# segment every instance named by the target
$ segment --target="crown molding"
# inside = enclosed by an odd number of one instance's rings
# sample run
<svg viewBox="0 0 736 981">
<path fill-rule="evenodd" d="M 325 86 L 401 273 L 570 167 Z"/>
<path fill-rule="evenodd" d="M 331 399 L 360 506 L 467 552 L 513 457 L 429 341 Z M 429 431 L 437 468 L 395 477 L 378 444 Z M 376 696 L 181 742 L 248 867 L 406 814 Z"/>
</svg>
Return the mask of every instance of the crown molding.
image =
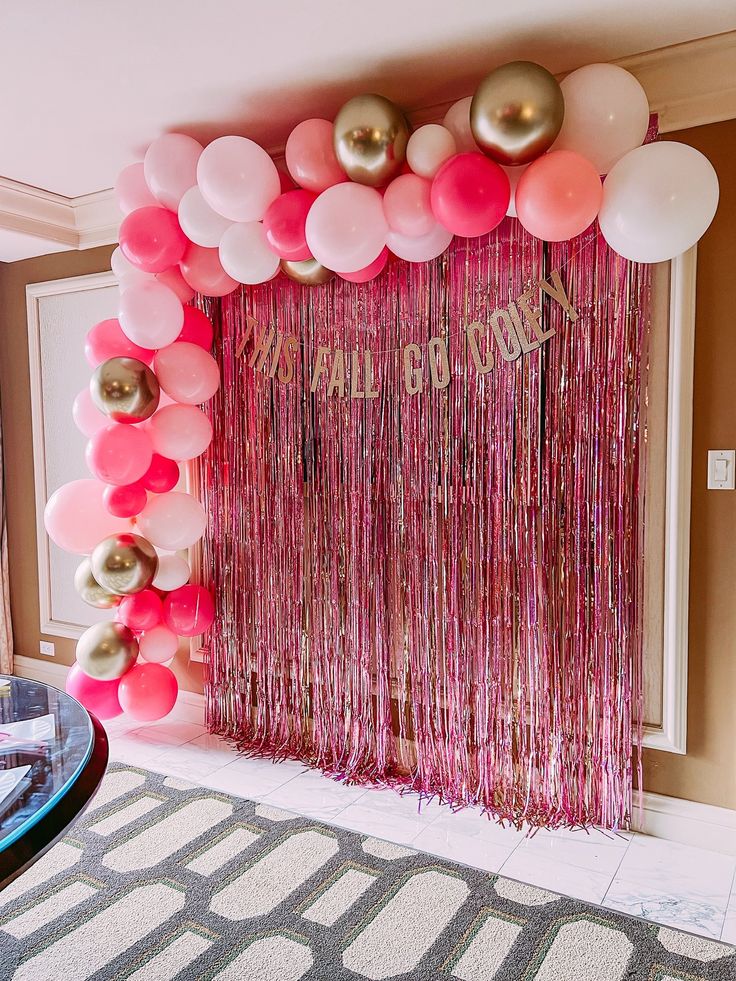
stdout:
<svg viewBox="0 0 736 981">
<path fill-rule="evenodd" d="M 620 59 L 615 62 L 630 71 L 638 78 L 647 93 L 652 111 L 658 114 L 660 132 L 664 133 L 736 118 L 736 79 L 733 68 L 736 51 L 736 30 L 655 50 Z M 56 246 L 61 245 L 71 249 L 86 249 L 116 243 L 120 218 L 111 189 L 71 198 L 0 177 L 0 228 L 33 236 Z M 451 101 L 417 108 L 407 114 L 413 126 L 442 119 Z M 274 146 L 268 150 L 275 159 L 283 155 L 283 146 Z"/>
</svg>

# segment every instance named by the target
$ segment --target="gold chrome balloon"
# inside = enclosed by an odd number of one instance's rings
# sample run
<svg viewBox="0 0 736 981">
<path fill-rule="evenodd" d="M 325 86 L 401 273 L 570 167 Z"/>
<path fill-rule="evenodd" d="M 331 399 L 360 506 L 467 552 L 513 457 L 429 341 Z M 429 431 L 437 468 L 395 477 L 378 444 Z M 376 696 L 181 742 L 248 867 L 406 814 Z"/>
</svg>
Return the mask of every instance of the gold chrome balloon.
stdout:
<svg viewBox="0 0 736 981">
<path fill-rule="evenodd" d="M 287 277 L 303 285 L 312 286 L 322 285 L 334 278 L 335 273 L 321 264 L 314 258 L 298 261 L 281 260 L 281 268 Z"/>
<path fill-rule="evenodd" d="M 560 131 L 564 116 L 564 98 L 558 82 L 545 68 L 533 62 L 515 61 L 504 65 L 491 72 L 479 85 L 472 100 L 470 110 L 470 127 L 478 145 L 490 158 L 503 165 L 521 165 L 531 162 L 549 149 Z"/>
<path fill-rule="evenodd" d="M 117 605 L 120 601 L 121 597 L 103 588 L 95 579 L 92 573 L 90 560 L 86 557 L 77 568 L 74 578 L 75 588 L 81 599 L 89 605 L 98 609 L 109 609 Z"/>
<path fill-rule="evenodd" d="M 387 98 L 374 94 L 365 94 L 353 98 L 343 105 L 335 118 L 333 136 L 335 153 L 342 168 L 353 181 L 375 187 L 388 183 L 399 171 L 404 161 L 409 134 L 409 127 L 401 110 Z"/>
<path fill-rule="evenodd" d="M 119 678 L 131 668 L 137 659 L 139 647 L 132 631 L 124 624 L 114 621 L 107 621 L 90 626 L 78 640 L 76 650 L 77 662 L 84 673 L 94 678 L 107 681 Z"/>
<path fill-rule="evenodd" d="M 96 581 L 104 588 L 115 594 L 128 595 L 142 591 L 150 586 L 158 569 L 158 556 L 153 546 L 143 537 L 128 533 L 120 533 L 104 539 L 96 546 L 91 556 L 92 573 Z"/>
<path fill-rule="evenodd" d="M 124 423 L 139 423 L 153 415 L 159 405 L 160 389 L 155 374 L 148 366 L 136 359 L 125 357 L 115 357 L 104 362 L 97 367 L 90 382 L 90 392 L 95 405 L 115 422 Z"/>
</svg>

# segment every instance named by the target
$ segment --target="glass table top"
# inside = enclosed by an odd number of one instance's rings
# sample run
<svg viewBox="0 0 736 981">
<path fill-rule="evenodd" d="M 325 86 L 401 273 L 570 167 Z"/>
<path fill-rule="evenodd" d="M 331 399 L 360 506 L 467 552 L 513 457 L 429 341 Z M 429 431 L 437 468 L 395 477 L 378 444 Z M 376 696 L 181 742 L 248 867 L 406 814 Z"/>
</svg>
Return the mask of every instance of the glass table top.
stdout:
<svg viewBox="0 0 736 981">
<path fill-rule="evenodd" d="M 66 694 L 39 682 L 0 675 L 0 852 L 8 848 L 55 806 L 73 784 L 87 763 L 94 745 L 94 733 L 90 717 L 78 702 Z"/>
</svg>

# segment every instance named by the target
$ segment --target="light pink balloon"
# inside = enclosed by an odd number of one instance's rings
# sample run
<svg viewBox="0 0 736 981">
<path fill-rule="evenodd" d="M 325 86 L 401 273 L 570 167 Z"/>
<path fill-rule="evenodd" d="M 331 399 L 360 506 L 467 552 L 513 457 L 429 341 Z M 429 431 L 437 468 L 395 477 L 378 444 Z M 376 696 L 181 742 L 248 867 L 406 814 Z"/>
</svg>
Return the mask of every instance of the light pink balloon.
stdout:
<svg viewBox="0 0 736 981">
<path fill-rule="evenodd" d="M 186 342 L 176 342 L 157 351 L 154 360 L 154 370 L 160 386 L 177 402 L 195 405 L 205 402 L 213 396 L 219 387 L 219 369 L 213 357 L 199 345 Z"/>
<path fill-rule="evenodd" d="M 128 260 L 123 253 L 120 246 L 116 247 L 111 256 L 111 269 L 120 284 L 121 288 L 125 288 L 136 283 L 149 282 L 154 278 L 152 274 L 147 273 L 135 268 Z"/>
<path fill-rule="evenodd" d="M 135 665 L 121 678 L 118 693 L 119 700 L 124 712 L 139 721 L 154 721 L 164 717 L 172 710 L 176 702 L 178 691 L 178 684 L 175 676 L 170 669 L 161 664 L 151 663 L 140 663 Z"/>
<path fill-rule="evenodd" d="M 129 164 L 119 174 L 114 187 L 114 194 L 119 210 L 125 215 L 140 208 L 150 206 L 157 206 L 159 203 L 150 190 L 145 179 L 143 162 Z"/>
<path fill-rule="evenodd" d="M 174 491 L 152 497 L 137 518 L 137 526 L 141 534 L 156 547 L 171 551 L 188 548 L 201 538 L 207 525 L 206 513 L 200 502 L 188 493 Z"/>
<path fill-rule="evenodd" d="M 174 292 L 182 304 L 189 303 L 193 298 L 195 294 L 195 290 L 185 281 L 178 266 L 177 265 L 155 275 L 155 280 L 166 286 Z"/>
<path fill-rule="evenodd" d="M 418 237 L 408 237 L 396 232 L 389 232 L 387 239 L 388 248 L 398 257 L 411 262 L 422 262 L 431 260 L 442 254 L 448 247 L 454 235 L 440 224 L 436 223 L 433 229 L 428 234 Z"/>
<path fill-rule="evenodd" d="M 138 639 L 140 656 L 149 663 L 162 663 L 170 661 L 177 652 L 179 640 L 178 635 L 163 624 L 158 624 L 142 633 Z"/>
<path fill-rule="evenodd" d="M 119 321 L 123 331 L 130 340 L 144 348 L 155 349 L 173 343 L 183 327 L 184 316 L 182 303 L 170 288 L 159 282 L 153 281 L 132 285 L 121 293 L 119 304 Z"/>
<path fill-rule="evenodd" d="M 147 427 L 155 452 L 171 460 L 183 461 L 195 458 L 206 450 L 212 440 L 212 426 L 209 420 L 200 409 L 191 405 L 175 404 L 159 409 L 148 422 Z"/>
<path fill-rule="evenodd" d="M 241 283 L 251 285 L 262 283 L 271 279 L 280 268 L 280 259 L 271 249 L 268 243 L 264 227 L 261 222 L 254 221 L 245 223 L 233 223 L 222 237 L 219 249 L 220 261 L 226 273 Z"/>
<path fill-rule="evenodd" d="M 181 228 L 192 242 L 205 248 L 217 248 L 224 233 L 231 224 L 230 220 L 222 216 L 212 209 L 205 200 L 198 186 L 196 186 L 189 189 L 182 198 L 179 205 L 178 216 Z"/>
<path fill-rule="evenodd" d="M 232 221 L 245 222 L 260 220 L 271 203 L 280 193 L 280 179 L 275 165 L 265 150 L 252 140 L 237 136 L 226 136 L 217 139 L 207 146 L 200 157 L 197 168 L 197 182 L 204 199 L 217 213 Z"/>
<path fill-rule="evenodd" d="M 290 174 L 300 187 L 316 192 L 321 192 L 334 185 L 348 180 L 347 176 L 340 166 L 334 151 L 333 140 L 333 124 L 326 119 L 312 118 L 299 123 L 292 131 L 286 143 L 285 152 L 286 163 Z"/>
<path fill-rule="evenodd" d="M 77 554 L 89 554 L 102 539 L 119 532 L 130 531 L 131 524 L 129 520 L 115 517 L 108 512 L 103 499 L 105 484 L 90 478 L 67 483 L 52 494 L 45 507 L 44 522 L 49 537 L 61 548 Z"/>
<path fill-rule="evenodd" d="M 160 555 L 158 569 L 152 585 L 161 590 L 168 592 L 178 588 L 188 582 L 191 574 L 191 570 L 186 560 L 177 555 Z"/>
<path fill-rule="evenodd" d="M 92 400 L 88 386 L 79 392 L 74 401 L 72 411 L 73 419 L 78 429 L 88 438 L 92 436 L 99 430 L 110 424 L 110 419 L 98 409 Z"/>
<path fill-rule="evenodd" d="M 405 174 L 397 177 L 387 187 L 383 197 L 384 212 L 389 226 L 391 230 L 410 237 L 419 237 L 432 231 L 436 223 L 431 207 L 430 200 L 431 181 L 413 174 Z"/>
<path fill-rule="evenodd" d="M 344 272 L 355 272 L 371 264 L 379 255 L 386 243 L 386 237 L 389 231 L 384 212 L 381 194 L 373 188 L 351 182 L 336 185 L 321 193 L 312 206 L 307 217 L 306 232 L 307 243 L 314 258 L 329 270 L 340 266 Z"/>
<path fill-rule="evenodd" d="M 432 178 L 443 163 L 457 152 L 454 136 L 446 127 L 438 124 L 428 124 L 418 128 L 409 138 L 406 151 L 406 159 L 413 172 L 421 177 Z"/>
<path fill-rule="evenodd" d="M 198 292 L 210 296 L 225 296 L 237 288 L 238 283 L 225 272 L 220 261 L 218 249 L 208 249 L 192 244 L 187 249 L 180 264 L 180 268 L 185 281 Z"/>
<path fill-rule="evenodd" d="M 443 120 L 443 126 L 450 131 L 454 139 L 458 153 L 478 152 L 478 147 L 473 136 L 470 124 L 470 107 L 472 100 L 472 95 L 456 102 L 447 112 Z"/>
<path fill-rule="evenodd" d="M 501 166 L 501 168 L 506 174 L 509 180 L 510 188 L 510 198 L 506 213 L 507 216 L 513 217 L 517 216 L 515 201 L 516 191 L 521 175 L 527 170 L 527 166 Z"/>
<path fill-rule="evenodd" d="M 157 200 L 167 208 L 176 211 L 183 194 L 196 183 L 197 164 L 202 152 L 202 146 L 194 139 L 183 134 L 171 133 L 162 135 L 149 146 L 144 158 L 144 171 L 146 183 Z"/>
<path fill-rule="evenodd" d="M 385 246 L 376 260 L 367 267 L 356 272 L 348 273 L 337 273 L 341 278 L 349 282 L 356 283 L 363 283 L 368 282 L 376 278 L 383 270 L 388 262 L 389 254 L 389 249 Z"/>
<path fill-rule="evenodd" d="M 87 445 L 85 456 L 90 471 L 100 480 L 112 485 L 127 485 L 135 483 L 144 475 L 150 466 L 153 452 L 150 438 L 146 431 L 134 425 L 112 424 L 96 432 L 90 439 Z"/>
</svg>

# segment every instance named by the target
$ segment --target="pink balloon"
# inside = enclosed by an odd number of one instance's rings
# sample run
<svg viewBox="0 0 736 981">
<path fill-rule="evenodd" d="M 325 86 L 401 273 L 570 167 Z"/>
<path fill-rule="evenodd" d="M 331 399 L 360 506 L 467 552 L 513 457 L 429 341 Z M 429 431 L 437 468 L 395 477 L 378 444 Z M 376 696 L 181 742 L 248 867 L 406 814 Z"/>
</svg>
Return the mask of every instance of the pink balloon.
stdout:
<svg viewBox="0 0 736 981">
<path fill-rule="evenodd" d="M 299 186 L 308 190 L 319 193 L 334 185 L 348 180 L 347 176 L 338 163 L 333 144 L 333 124 L 327 120 L 319 118 L 313 118 L 302 121 L 294 128 L 288 138 L 285 149 L 286 164 L 291 175 Z"/>
<path fill-rule="evenodd" d="M 161 388 L 177 402 L 194 405 L 203 403 L 213 397 L 219 386 L 220 374 L 217 364 L 212 356 L 195 343 L 177 342 L 159 350 L 154 359 L 154 370 Z"/>
<path fill-rule="evenodd" d="M 247 222 L 260 220 L 271 203 L 280 193 L 280 181 L 276 167 L 267 152 L 254 141 L 238 136 L 227 136 L 214 140 L 203 152 L 197 165 L 197 183 L 204 199 L 218 214 L 235 222 Z"/>
<path fill-rule="evenodd" d="M 180 263 L 182 274 L 186 282 L 197 292 L 210 296 L 223 296 L 232 292 L 238 285 L 237 281 L 227 275 L 220 262 L 218 249 L 207 249 L 190 243 Z"/>
<path fill-rule="evenodd" d="M 120 247 L 126 259 L 135 267 L 147 273 L 157 273 L 162 272 L 180 261 L 184 253 L 188 241 L 180 227 L 176 214 L 158 206 L 140 208 L 127 215 L 120 226 L 119 235 Z"/>
<path fill-rule="evenodd" d="M 137 209 L 152 206 L 158 206 L 158 202 L 150 190 L 145 180 L 143 162 L 129 164 L 119 174 L 114 187 L 114 195 L 119 209 L 125 215 Z"/>
<path fill-rule="evenodd" d="M 209 590 L 201 586 L 189 584 L 172 591 L 166 598 L 163 605 L 163 618 L 166 625 L 180 636 L 191 637 L 203 633 L 209 629 L 214 620 L 215 611 L 213 598 Z"/>
<path fill-rule="evenodd" d="M 421 177 L 432 178 L 446 160 L 458 152 L 453 135 L 446 127 L 438 124 L 427 124 L 414 131 L 408 141 L 406 152 L 406 159 L 412 171 Z"/>
<path fill-rule="evenodd" d="M 183 461 L 195 458 L 206 450 L 212 440 L 212 426 L 209 420 L 199 408 L 189 405 L 175 404 L 159 409 L 149 420 L 147 426 L 155 452 L 172 460 Z"/>
<path fill-rule="evenodd" d="M 396 232 L 389 232 L 387 239 L 387 246 L 397 257 L 412 262 L 423 262 L 432 260 L 445 252 L 453 238 L 453 234 L 437 221 L 434 227 L 428 234 L 418 237 L 408 237 Z"/>
<path fill-rule="evenodd" d="M 213 328 L 212 323 L 205 313 L 196 307 L 184 306 L 184 324 L 176 342 L 187 342 L 196 344 L 207 351 L 211 350 L 213 338 Z"/>
<path fill-rule="evenodd" d="M 129 485 L 111 486 L 105 487 L 104 498 L 105 505 L 110 513 L 121 518 L 130 518 L 135 516 L 143 510 L 147 501 L 146 489 L 140 481 Z"/>
<path fill-rule="evenodd" d="M 175 676 L 169 668 L 157 663 L 135 664 L 120 680 L 119 699 L 124 712 L 140 721 L 154 721 L 164 717 L 172 710 L 176 702 L 178 691 L 178 684 Z"/>
<path fill-rule="evenodd" d="M 177 652 L 179 641 L 178 635 L 162 623 L 160 623 L 141 634 L 138 640 L 140 656 L 146 661 L 152 663 L 163 663 L 171 660 Z"/>
<path fill-rule="evenodd" d="M 564 241 L 575 237 L 587 228 L 595 219 L 601 206 L 603 192 L 601 181 L 596 168 L 586 159 L 573 151 L 557 150 L 546 153 L 528 166 L 518 183 L 515 201 L 518 218 L 525 229 L 536 237 L 545 241 Z"/>
<path fill-rule="evenodd" d="M 76 662 L 68 672 L 65 685 L 65 691 L 79 702 L 92 714 L 101 720 L 108 720 L 121 715 L 123 710 L 119 702 L 118 693 L 121 678 L 110 680 L 99 680 L 86 675 Z"/>
<path fill-rule="evenodd" d="M 74 401 L 72 411 L 74 421 L 78 429 L 89 438 L 95 433 L 109 424 L 109 418 L 101 412 L 92 401 L 90 390 L 86 388 L 79 392 Z"/>
<path fill-rule="evenodd" d="M 308 213 L 317 196 L 313 192 L 299 189 L 290 191 L 280 195 L 269 207 L 264 216 L 263 223 L 267 241 L 274 253 L 283 259 L 291 261 L 301 261 L 312 257 L 306 242 L 305 226 Z"/>
<path fill-rule="evenodd" d="M 458 153 L 474 152 L 478 150 L 470 125 L 470 108 L 473 96 L 468 96 L 455 103 L 447 112 L 443 120 L 443 126 L 450 131 L 454 139 Z"/>
<path fill-rule="evenodd" d="M 373 188 L 352 182 L 331 186 L 319 196 L 310 209 L 306 223 L 306 233 L 307 243 L 314 258 L 330 270 L 340 266 L 344 272 L 355 272 L 364 268 L 376 260 L 386 243 L 386 236 L 389 230 L 384 213 L 381 194 Z"/>
<path fill-rule="evenodd" d="M 117 319 L 107 319 L 96 324 L 88 331 L 85 342 L 85 356 L 91 367 L 95 368 L 100 364 L 114 357 L 128 357 L 136 359 L 150 365 L 155 350 L 142 347 L 130 340 L 123 331 Z"/>
<path fill-rule="evenodd" d="M 138 632 L 150 630 L 161 622 L 163 609 L 161 599 L 153 589 L 145 589 L 135 594 L 126 596 L 120 602 L 115 618 L 133 631 Z"/>
<path fill-rule="evenodd" d="M 363 269 L 352 273 L 337 273 L 341 278 L 349 282 L 358 283 L 364 283 L 374 279 L 383 271 L 388 261 L 389 251 L 385 246 L 383 250 L 375 261 Z"/>
<path fill-rule="evenodd" d="M 439 170 L 433 180 L 431 190 L 431 206 L 437 220 L 455 235 L 466 237 L 475 237 L 488 233 L 498 225 L 506 215 L 510 197 L 510 187 L 508 178 L 499 165 L 479 153 L 463 153 L 450 158 Z"/>
<path fill-rule="evenodd" d="M 110 484 L 127 485 L 138 481 L 145 473 L 150 465 L 153 452 L 150 438 L 144 430 L 132 425 L 113 424 L 95 433 L 88 442 L 85 457 L 90 471 L 100 480 Z"/>
<path fill-rule="evenodd" d="M 146 181 L 157 200 L 167 208 L 176 210 L 185 191 L 196 184 L 196 173 L 198 160 L 202 153 L 202 146 L 194 139 L 183 134 L 171 133 L 162 135 L 152 143 L 145 154 L 144 163 L 144 172 Z"/>
<path fill-rule="evenodd" d="M 177 551 L 191 546 L 203 535 L 207 522 L 206 514 L 200 502 L 188 493 L 174 491 L 150 498 L 146 506 L 137 519 L 137 525 L 141 534 L 157 547 L 169 551 Z"/>
<path fill-rule="evenodd" d="M 436 220 L 432 211 L 430 201 L 431 182 L 413 174 L 403 174 L 394 179 L 386 189 L 383 198 L 384 211 L 390 229 L 413 238 L 430 233 L 434 227 Z"/>
<path fill-rule="evenodd" d="M 155 279 L 160 283 L 166 286 L 174 292 L 182 304 L 189 303 L 193 298 L 195 294 L 194 290 L 184 279 L 178 266 L 172 266 L 171 268 L 155 275 Z"/>
<path fill-rule="evenodd" d="M 49 498 L 44 513 L 44 522 L 48 535 L 58 546 L 67 551 L 79 554 L 89 554 L 101 540 L 113 534 L 130 530 L 130 521 L 112 516 L 105 506 L 103 496 L 106 485 L 96 480 L 84 479 L 70 482 L 62 486 Z"/>
<path fill-rule="evenodd" d="M 135 343 L 144 347 L 155 348 L 163 347 L 173 342 L 181 331 L 184 320 L 183 306 L 174 292 L 162 283 L 151 281 L 133 285 L 122 292 L 119 304 L 119 321 L 122 329 L 126 336 Z"/>
<path fill-rule="evenodd" d="M 162 494 L 173 489 L 179 481 L 180 473 L 178 464 L 174 461 L 154 452 L 150 466 L 141 479 L 141 482 L 145 489 L 157 494 Z"/>
</svg>

